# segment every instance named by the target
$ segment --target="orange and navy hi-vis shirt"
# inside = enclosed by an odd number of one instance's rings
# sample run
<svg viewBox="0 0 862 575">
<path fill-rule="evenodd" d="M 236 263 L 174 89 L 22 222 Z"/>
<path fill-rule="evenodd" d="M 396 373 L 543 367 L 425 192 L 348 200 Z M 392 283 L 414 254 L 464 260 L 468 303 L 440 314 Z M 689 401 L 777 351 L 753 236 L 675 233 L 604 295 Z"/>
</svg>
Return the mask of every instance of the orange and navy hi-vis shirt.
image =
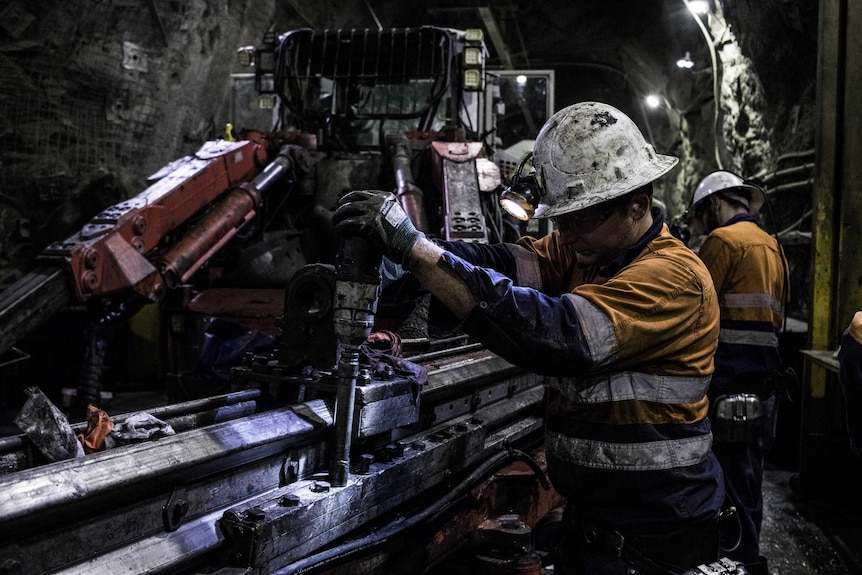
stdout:
<svg viewBox="0 0 862 575">
<path fill-rule="evenodd" d="M 581 511 L 606 524 L 632 529 L 706 519 L 716 515 L 725 496 L 720 467 L 712 453 L 707 397 L 718 335 L 718 303 L 709 272 L 697 255 L 670 234 L 660 210 L 655 209 L 652 229 L 612 265 L 600 270 L 576 266 L 575 255 L 560 246 L 556 232 L 540 239 L 524 238 L 509 247 L 441 243 L 444 261 L 464 280 L 479 304 L 464 322 L 465 331 L 514 364 L 547 376 L 546 445 L 550 476 L 557 490 Z"/>
<path fill-rule="evenodd" d="M 784 255 L 776 239 L 764 231 L 750 214 L 741 214 L 711 232 L 700 247 L 699 255 L 711 273 L 720 305 L 720 325 L 719 344 L 715 358 L 716 370 L 714 376 L 716 380 L 730 380 L 746 374 L 772 374 L 781 364 L 777 335 L 783 323 L 787 265 Z"/>
</svg>

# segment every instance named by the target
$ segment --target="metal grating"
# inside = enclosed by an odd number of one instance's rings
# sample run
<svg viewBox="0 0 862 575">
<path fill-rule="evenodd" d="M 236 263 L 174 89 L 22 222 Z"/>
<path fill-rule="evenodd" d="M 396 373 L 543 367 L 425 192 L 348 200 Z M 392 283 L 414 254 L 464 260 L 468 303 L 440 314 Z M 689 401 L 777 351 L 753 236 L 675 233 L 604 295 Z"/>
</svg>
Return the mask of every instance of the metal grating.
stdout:
<svg viewBox="0 0 862 575">
<path fill-rule="evenodd" d="M 35 193 L 39 201 L 50 203 L 66 199 L 85 177 L 112 165 L 127 165 L 143 154 L 153 128 L 154 103 L 149 93 L 152 89 L 142 82 L 112 77 L 93 68 L 81 69 L 71 63 L 47 54 L 42 58 L 30 59 L 27 71 L 10 59 L 0 56 L 0 74 L 4 79 L 4 88 L 0 94 L 0 116 L 4 119 L 0 141 L 0 155 L 4 167 L 3 191 L 16 197 Z M 121 58 L 117 53 L 114 63 Z"/>
</svg>

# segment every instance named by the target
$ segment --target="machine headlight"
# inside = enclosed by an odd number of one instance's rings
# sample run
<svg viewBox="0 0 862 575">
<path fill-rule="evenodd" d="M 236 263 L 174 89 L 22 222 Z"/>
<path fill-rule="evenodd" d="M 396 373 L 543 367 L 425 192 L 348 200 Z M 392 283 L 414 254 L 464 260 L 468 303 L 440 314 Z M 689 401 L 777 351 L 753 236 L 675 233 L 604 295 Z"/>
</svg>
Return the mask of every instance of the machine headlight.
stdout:
<svg viewBox="0 0 862 575">
<path fill-rule="evenodd" d="M 469 69 L 464 71 L 464 89 L 477 89 L 481 88 L 481 82 L 482 78 L 481 71 L 477 69 Z"/>
<path fill-rule="evenodd" d="M 477 47 L 467 47 L 464 51 L 464 62 L 466 66 L 480 66 L 483 61 L 482 54 L 482 50 Z"/>
</svg>

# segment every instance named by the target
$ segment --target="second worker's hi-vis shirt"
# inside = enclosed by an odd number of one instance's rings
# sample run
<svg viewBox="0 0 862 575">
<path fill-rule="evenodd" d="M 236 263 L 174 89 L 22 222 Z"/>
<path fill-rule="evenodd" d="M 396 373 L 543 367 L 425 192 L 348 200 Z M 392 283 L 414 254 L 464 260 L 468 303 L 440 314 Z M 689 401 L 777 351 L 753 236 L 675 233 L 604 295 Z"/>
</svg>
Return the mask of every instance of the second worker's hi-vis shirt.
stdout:
<svg viewBox="0 0 862 575">
<path fill-rule="evenodd" d="M 518 245 L 490 246 L 441 243 L 444 261 L 463 279 L 479 304 L 464 322 L 464 329 L 496 353 L 519 366 L 547 376 L 546 450 L 551 478 L 557 490 L 584 513 L 598 521 L 635 530 L 639 527 L 702 520 L 716 516 L 724 496 L 720 469 L 712 453 L 707 396 L 718 337 L 718 303 L 709 273 L 698 256 L 670 234 L 660 210 L 654 210 L 654 225 L 637 244 L 622 254 L 615 264 L 601 270 L 577 267 L 575 257 L 560 246 L 557 232 L 540 239 L 523 238 Z M 498 273 L 481 265 L 490 265 L 507 275 Z"/>
<path fill-rule="evenodd" d="M 786 278 L 786 265 L 783 254 L 776 239 L 765 232 L 749 214 L 742 214 L 731 219 L 724 225 L 713 230 L 704 241 L 698 253 L 711 273 L 720 305 L 720 331 L 718 348 L 715 358 L 715 379 L 728 380 L 750 374 L 770 375 L 781 366 L 777 334 L 783 324 Z"/>
</svg>

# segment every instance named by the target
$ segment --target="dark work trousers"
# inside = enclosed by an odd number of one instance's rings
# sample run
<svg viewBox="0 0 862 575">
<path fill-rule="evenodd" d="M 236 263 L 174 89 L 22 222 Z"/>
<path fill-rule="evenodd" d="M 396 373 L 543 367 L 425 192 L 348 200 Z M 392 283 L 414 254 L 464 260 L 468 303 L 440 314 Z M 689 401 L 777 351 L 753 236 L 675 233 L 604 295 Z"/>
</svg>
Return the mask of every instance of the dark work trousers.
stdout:
<svg viewBox="0 0 862 575">
<path fill-rule="evenodd" d="M 849 333 L 845 332 L 842 338 L 838 354 L 839 368 L 839 384 L 845 399 L 846 424 L 851 448 L 857 457 L 862 458 L 862 345 L 853 338 Z"/>
<path fill-rule="evenodd" d="M 760 560 L 759 542 L 763 513 L 762 481 L 763 477 L 764 455 L 771 446 L 774 439 L 777 410 L 777 395 L 773 394 L 765 399 L 761 399 L 763 415 L 760 441 L 748 443 L 726 443 L 717 440 L 713 442 L 713 450 L 719 461 L 724 472 L 726 493 L 731 502 L 736 508 L 736 515 L 739 525 L 739 533 L 728 528 L 722 537 L 722 555 L 746 564 L 754 564 Z"/>
<path fill-rule="evenodd" d="M 603 529 L 577 514 L 571 507 L 567 506 L 563 520 L 556 534 L 553 555 L 555 575 L 676 575 L 701 564 L 718 560 L 719 543 L 718 522 L 707 522 L 671 533 L 660 533 L 655 530 L 643 535 L 621 534 L 617 531 Z"/>
</svg>

